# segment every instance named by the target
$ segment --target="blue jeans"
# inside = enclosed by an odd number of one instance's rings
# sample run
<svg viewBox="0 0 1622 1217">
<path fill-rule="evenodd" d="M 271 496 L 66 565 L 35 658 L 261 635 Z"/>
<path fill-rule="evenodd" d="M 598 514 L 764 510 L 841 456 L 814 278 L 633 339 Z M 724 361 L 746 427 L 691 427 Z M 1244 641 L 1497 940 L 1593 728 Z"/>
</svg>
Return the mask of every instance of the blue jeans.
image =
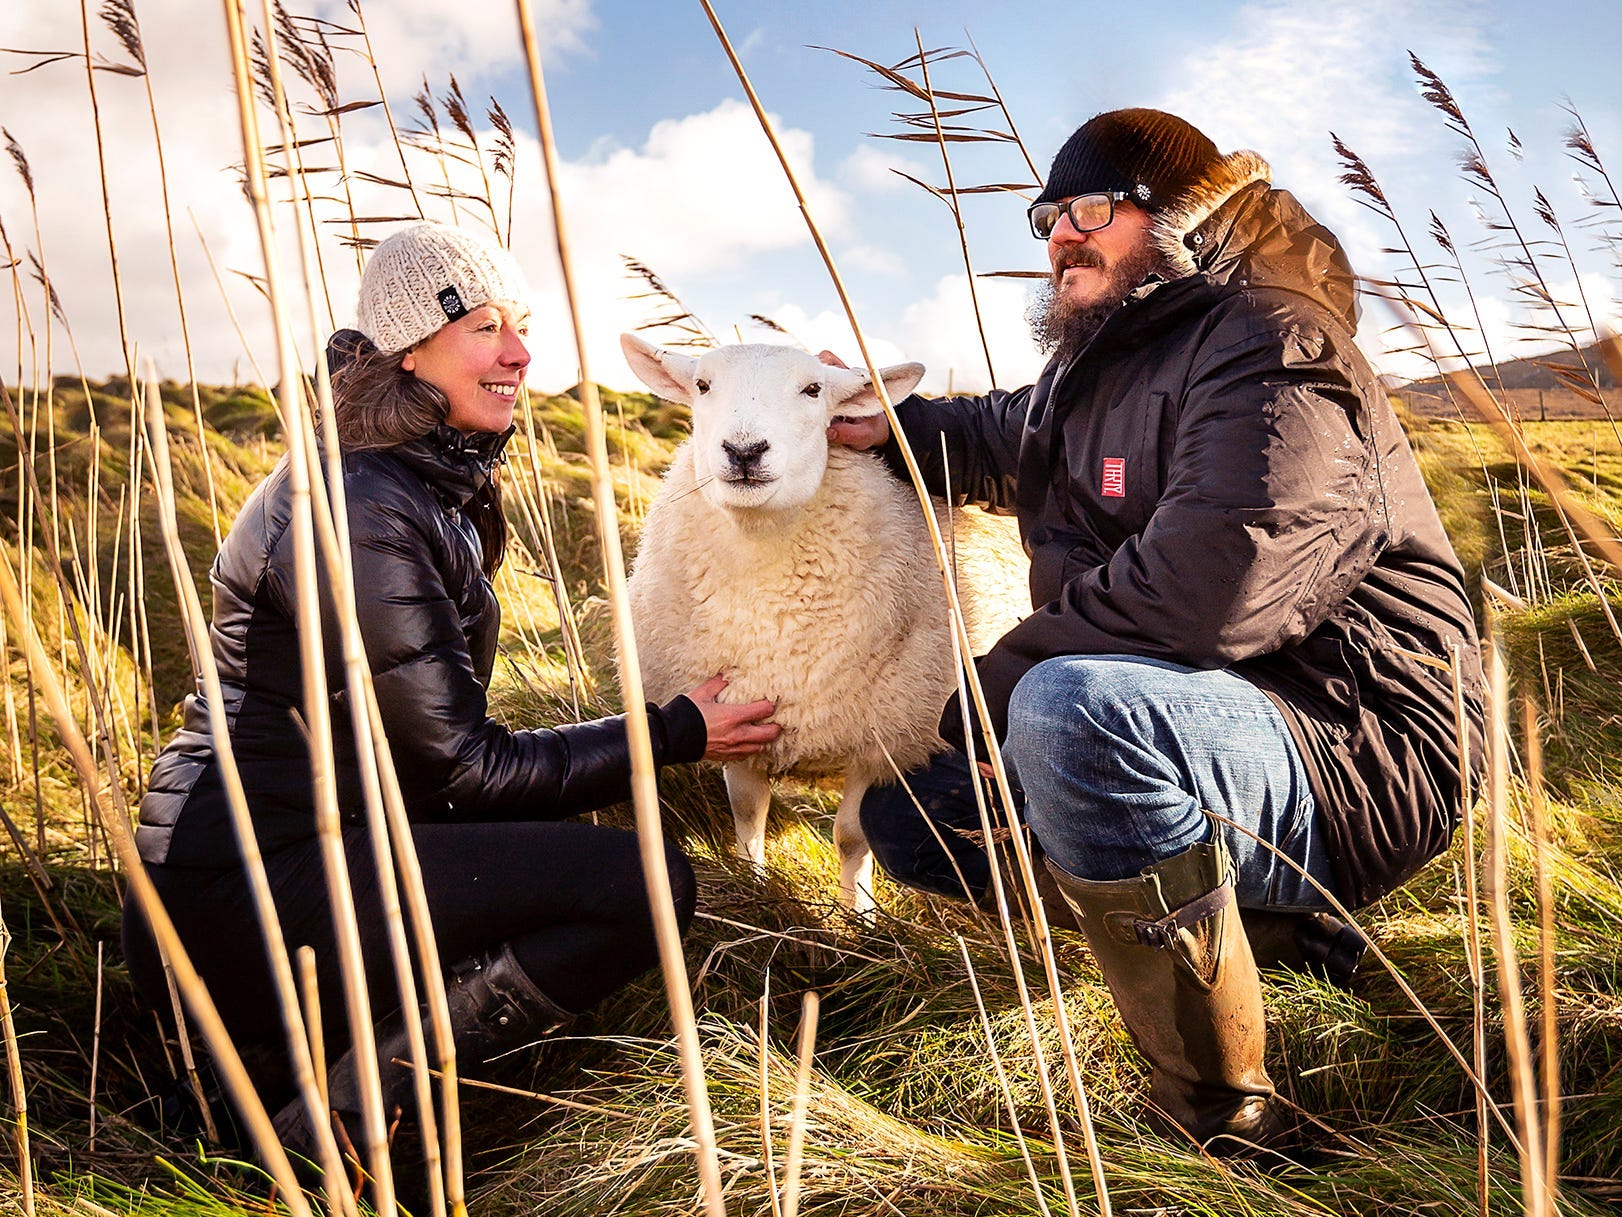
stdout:
<svg viewBox="0 0 1622 1217">
<path fill-rule="evenodd" d="M 1240 823 L 1281 850 L 1331 891 L 1335 890 L 1332 868 L 1302 760 L 1279 710 L 1257 687 L 1227 671 L 1201 670 L 1134 656 L 1067 656 L 1043 661 L 1024 676 L 1011 697 L 1005 755 L 1022 805 L 1016 810 L 1055 865 L 1082 879 L 1112 880 L 1130 877 L 1221 832 L 1236 865 L 1238 902 L 1244 907 L 1327 908 L 1327 902 L 1301 875 L 1249 836 L 1204 815 L 1206 809 Z M 906 784 L 871 788 L 862 802 L 862 825 L 880 865 L 903 884 L 951 896 L 978 898 L 990 881 L 966 756 L 949 751 L 906 776 Z"/>
</svg>

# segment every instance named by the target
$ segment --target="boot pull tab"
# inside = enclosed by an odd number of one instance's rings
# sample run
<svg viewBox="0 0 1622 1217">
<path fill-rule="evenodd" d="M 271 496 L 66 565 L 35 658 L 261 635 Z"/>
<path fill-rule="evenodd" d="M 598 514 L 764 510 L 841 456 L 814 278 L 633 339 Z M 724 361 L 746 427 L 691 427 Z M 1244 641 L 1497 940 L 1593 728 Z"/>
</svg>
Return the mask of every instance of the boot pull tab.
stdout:
<svg viewBox="0 0 1622 1217">
<path fill-rule="evenodd" d="M 1211 917 L 1234 901 L 1232 879 L 1224 881 L 1222 885 L 1177 908 L 1158 920 L 1134 919 L 1131 924 L 1138 943 L 1144 946 L 1162 950 L 1172 949 L 1179 946 L 1179 931 L 1190 929 Z"/>
</svg>

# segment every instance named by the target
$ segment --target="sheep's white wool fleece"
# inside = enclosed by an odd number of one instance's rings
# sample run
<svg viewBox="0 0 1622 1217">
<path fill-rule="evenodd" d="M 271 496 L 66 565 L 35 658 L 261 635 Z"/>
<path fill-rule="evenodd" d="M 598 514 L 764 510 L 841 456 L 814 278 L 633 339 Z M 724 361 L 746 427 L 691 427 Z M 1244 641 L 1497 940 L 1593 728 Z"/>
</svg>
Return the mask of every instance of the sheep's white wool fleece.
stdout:
<svg viewBox="0 0 1622 1217">
<path fill-rule="evenodd" d="M 815 498 L 798 512 L 747 516 L 719 510 L 695 490 L 692 451 L 685 445 L 676 455 L 646 521 L 629 587 L 646 694 L 661 702 L 723 671 L 731 682 L 722 697 L 732 703 L 772 697 L 783 733 L 758 759 L 769 774 L 808 777 L 844 772 L 889 782 L 893 775 L 878 739 L 904 771 L 942 748 L 936 729 L 940 711 L 956 684 L 945 597 L 926 527 L 913 489 L 894 478 L 876 456 L 836 447 L 829 451 L 827 471 Z"/>
</svg>

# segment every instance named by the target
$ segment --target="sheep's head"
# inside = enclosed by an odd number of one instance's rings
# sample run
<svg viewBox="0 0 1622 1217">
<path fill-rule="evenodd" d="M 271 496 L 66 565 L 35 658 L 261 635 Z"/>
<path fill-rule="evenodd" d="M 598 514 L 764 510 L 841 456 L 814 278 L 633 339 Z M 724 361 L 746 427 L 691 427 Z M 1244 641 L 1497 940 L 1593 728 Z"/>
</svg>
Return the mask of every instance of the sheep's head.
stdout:
<svg viewBox="0 0 1622 1217">
<path fill-rule="evenodd" d="M 653 346 L 633 334 L 622 334 L 621 344 L 631 368 L 646 385 L 660 396 L 692 407 L 695 473 L 709 503 L 729 511 L 794 510 L 809 501 L 820 485 L 828 459 L 827 427 L 837 418 L 865 417 L 882 411 L 881 401 L 867 370 L 830 367 L 804 351 L 782 345 L 750 344 L 721 347 L 696 357 Z M 924 372 L 922 364 L 905 363 L 879 371 L 893 403 L 912 391 Z"/>
</svg>

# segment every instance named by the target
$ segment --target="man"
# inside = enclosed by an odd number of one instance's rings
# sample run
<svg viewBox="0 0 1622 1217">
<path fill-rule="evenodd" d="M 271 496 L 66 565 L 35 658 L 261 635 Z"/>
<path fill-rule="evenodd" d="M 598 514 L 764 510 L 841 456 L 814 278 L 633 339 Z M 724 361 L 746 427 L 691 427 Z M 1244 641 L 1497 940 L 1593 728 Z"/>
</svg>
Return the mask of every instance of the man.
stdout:
<svg viewBox="0 0 1622 1217">
<path fill-rule="evenodd" d="M 1094 952 L 1125 1024 L 1152 1068 L 1150 1102 L 1161 1118 L 1216 1154 L 1286 1140 L 1292 1123 L 1263 1066 L 1263 1010 L 1256 963 L 1238 908 L 1320 935 L 1343 927 L 1320 915 L 1326 891 L 1357 908 L 1394 889 L 1448 845 L 1461 789 L 1451 670 L 1460 670 L 1473 756 L 1480 752 L 1479 652 L 1461 571 L 1385 394 L 1355 344 L 1355 281 L 1341 249 L 1250 152 L 1222 156 L 1206 136 L 1171 114 L 1134 108 L 1097 115 L 1063 145 L 1029 220 L 1046 245 L 1053 277 L 1032 321 L 1052 357 L 1034 386 L 975 398 L 908 399 L 897 414 L 933 491 L 1017 515 L 1031 562 L 1032 613 L 978 661 L 994 727 L 1023 795 L 1023 816 Z M 990 878 L 963 753 L 951 751 L 908 778 L 935 828 L 898 786 L 869 792 L 862 823 L 880 864 L 904 884 L 979 899 Z M 836 424 L 834 440 L 900 457 L 883 419 Z M 964 715 L 954 701 L 943 717 L 942 735 L 962 743 Z"/>
</svg>

